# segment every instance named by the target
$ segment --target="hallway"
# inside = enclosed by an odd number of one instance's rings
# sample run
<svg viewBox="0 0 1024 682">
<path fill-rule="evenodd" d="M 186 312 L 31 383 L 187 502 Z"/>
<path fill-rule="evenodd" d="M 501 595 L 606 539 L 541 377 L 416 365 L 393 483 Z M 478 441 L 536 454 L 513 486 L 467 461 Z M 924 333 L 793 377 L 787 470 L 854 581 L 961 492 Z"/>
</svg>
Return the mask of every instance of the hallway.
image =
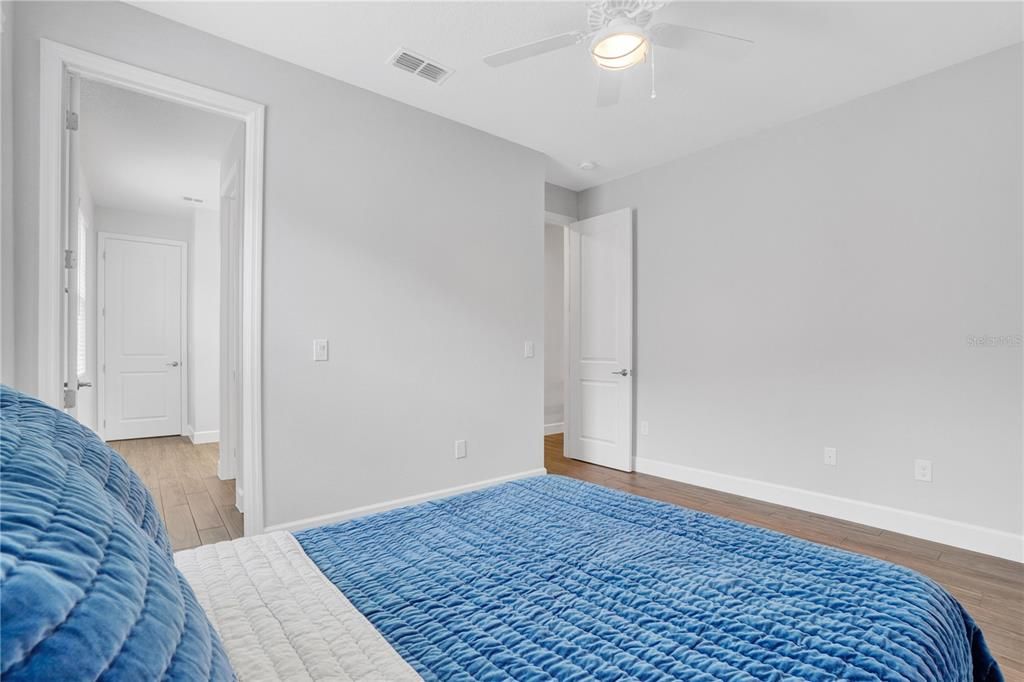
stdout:
<svg viewBox="0 0 1024 682">
<path fill-rule="evenodd" d="M 243 533 L 243 516 L 235 507 L 235 480 L 222 481 L 217 476 L 218 444 L 193 445 L 188 439 L 180 436 L 114 441 L 107 443 L 122 455 L 140 476 L 151 492 L 167 529 L 175 551 L 241 537 Z"/>
</svg>

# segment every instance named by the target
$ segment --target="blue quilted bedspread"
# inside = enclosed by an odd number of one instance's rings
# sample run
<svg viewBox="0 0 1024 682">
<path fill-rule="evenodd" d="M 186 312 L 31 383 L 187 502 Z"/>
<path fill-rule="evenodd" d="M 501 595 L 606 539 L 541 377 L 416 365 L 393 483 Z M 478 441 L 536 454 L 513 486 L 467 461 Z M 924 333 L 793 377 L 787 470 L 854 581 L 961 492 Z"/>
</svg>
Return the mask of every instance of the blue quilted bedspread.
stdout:
<svg viewBox="0 0 1024 682">
<path fill-rule="evenodd" d="M 429 679 L 458 680 L 599 680 L 676 678 L 690 680 L 919 680 L 946 682 L 1003 679 L 976 625 L 956 601 L 934 582 L 905 568 L 702 513 L 553 475 L 510 483 L 448 499 L 295 533 L 308 555 L 420 674 Z"/>
<path fill-rule="evenodd" d="M 121 457 L 71 417 L 3 386 L 0 390 L 0 479 L 0 672 L 3 680 L 181 680 L 226 680 L 235 678 L 217 635 L 184 578 L 175 568 L 167 536 L 147 489 Z"/>
</svg>

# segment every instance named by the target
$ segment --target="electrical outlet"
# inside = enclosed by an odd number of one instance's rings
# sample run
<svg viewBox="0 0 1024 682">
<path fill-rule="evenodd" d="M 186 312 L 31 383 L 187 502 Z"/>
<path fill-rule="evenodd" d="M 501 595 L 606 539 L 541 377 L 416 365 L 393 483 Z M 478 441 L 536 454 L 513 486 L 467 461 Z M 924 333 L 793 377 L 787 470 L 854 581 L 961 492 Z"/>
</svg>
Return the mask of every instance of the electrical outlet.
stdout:
<svg viewBox="0 0 1024 682">
<path fill-rule="evenodd" d="M 823 455 L 823 464 L 830 466 L 837 466 L 837 449 L 833 447 L 825 447 Z"/>
<path fill-rule="evenodd" d="M 645 436 L 649 434 L 649 421 L 640 421 L 640 434 Z"/>
<path fill-rule="evenodd" d="M 915 479 L 924 482 L 932 482 L 932 461 L 924 459 L 914 459 L 914 471 Z"/>
<path fill-rule="evenodd" d="M 466 444 L 466 440 L 456 440 L 455 443 L 455 459 L 461 459 L 467 456 Z"/>
<path fill-rule="evenodd" d="M 328 361 L 328 339 L 314 339 L 313 343 L 314 349 L 313 357 L 314 361 Z"/>
</svg>

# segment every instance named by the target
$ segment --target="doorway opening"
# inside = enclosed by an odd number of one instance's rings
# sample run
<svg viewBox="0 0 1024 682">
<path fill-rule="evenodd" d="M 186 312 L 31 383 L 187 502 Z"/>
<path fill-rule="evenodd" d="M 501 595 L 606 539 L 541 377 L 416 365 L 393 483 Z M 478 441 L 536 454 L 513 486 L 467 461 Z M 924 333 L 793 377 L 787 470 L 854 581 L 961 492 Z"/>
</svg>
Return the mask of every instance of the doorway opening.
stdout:
<svg viewBox="0 0 1024 682">
<path fill-rule="evenodd" d="M 154 493 L 177 549 L 263 530 L 262 475 L 260 464 L 260 335 L 263 106 L 59 44 L 44 40 L 41 63 L 41 115 L 45 124 L 41 130 L 39 397 L 68 411 L 121 451 Z"/>
<path fill-rule="evenodd" d="M 625 209 L 579 221 L 548 213 L 545 226 L 545 450 L 561 445 L 564 456 L 620 470 L 634 470 L 635 435 L 633 430 L 635 393 L 634 372 L 634 225 L 632 209 Z"/>
<path fill-rule="evenodd" d="M 546 217 L 544 235 L 545 278 L 544 283 L 544 318 L 545 322 L 544 343 L 544 433 L 546 437 L 564 433 L 565 423 L 566 364 L 565 327 L 566 321 L 565 276 L 565 245 L 568 225 L 572 222 L 572 218 L 549 213 Z"/>
<path fill-rule="evenodd" d="M 69 90 L 77 117 L 68 170 L 77 177 L 69 199 L 78 210 L 77 233 L 66 248 L 77 256 L 67 274 L 76 278 L 74 324 L 67 323 L 69 355 L 78 395 L 64 407 L 121 452 L 154 492 L 175 550 L 229 538 L 238 531 L 239 505 L 233 449 L 221 448 L 220 423 L 230 407 L 222 402 L 221 381 L 221 287 L 231 287 L 231 252 L 220 248 L 240 226 L 221 214 L 222 188 L 229 179 L 225 169 L 237 167 L 243 124 L 238 120 L 70 74 Z"/>
</svg>

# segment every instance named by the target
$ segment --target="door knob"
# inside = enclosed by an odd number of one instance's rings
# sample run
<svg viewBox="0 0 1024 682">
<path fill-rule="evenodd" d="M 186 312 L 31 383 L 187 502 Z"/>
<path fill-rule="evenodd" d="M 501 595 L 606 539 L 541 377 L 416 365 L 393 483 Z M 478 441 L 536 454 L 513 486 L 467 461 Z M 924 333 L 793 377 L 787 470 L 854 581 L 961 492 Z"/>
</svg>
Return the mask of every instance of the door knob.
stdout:
<svg viewBox="0 0 1024 682">
<path fill-rule="evenodd" d="M 90 382 L 77 381 L 77 385 L 78 389 L 81 389 L 87 387 L 91 387 L 94 385 Z"/>
<path fill-rule="evenodd" d="M 627 369 L 620 369 L 622 370 L 610 372 L 614 375 L 619 375 L 625 377 L 629 376 L 631 372 Z"/>
<path fill-rule="evenodd" d="M 169 363 L 167 363 L 168 366 L 173 367 L 177 367 L 179 366 L 179 362 L 177 361 L 173 361 Z"/>
</svg>

